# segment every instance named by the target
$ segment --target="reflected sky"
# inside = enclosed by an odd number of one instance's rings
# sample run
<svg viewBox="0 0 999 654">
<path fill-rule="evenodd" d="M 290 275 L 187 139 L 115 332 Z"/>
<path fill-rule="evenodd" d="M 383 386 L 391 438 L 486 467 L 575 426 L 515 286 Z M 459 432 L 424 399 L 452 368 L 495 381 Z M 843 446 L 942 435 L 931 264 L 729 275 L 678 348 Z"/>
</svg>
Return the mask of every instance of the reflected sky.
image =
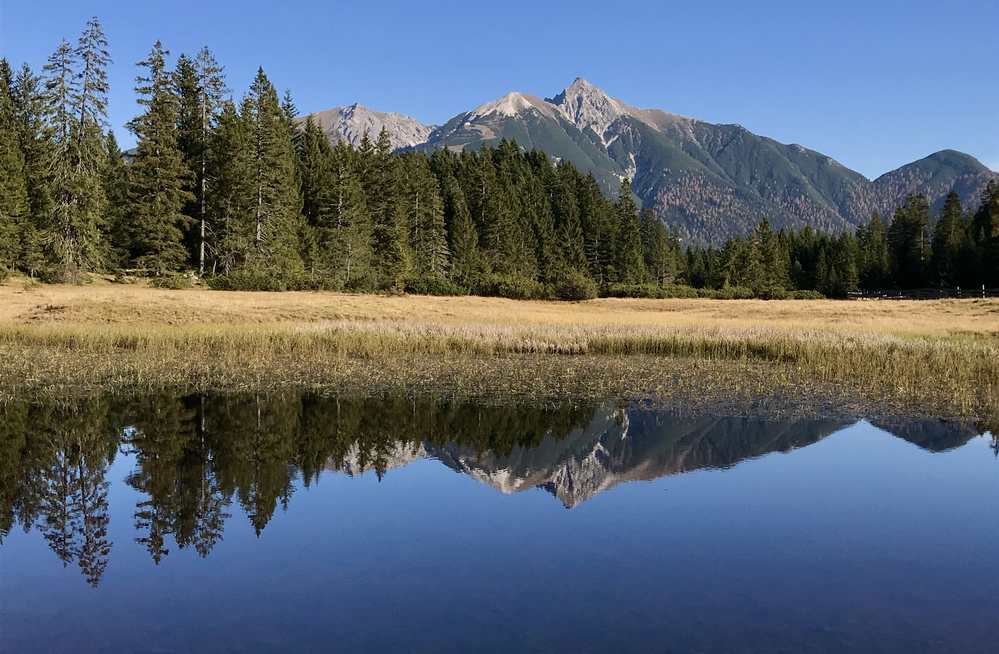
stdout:
<svg viewBox="0 0 999 654">
<path fill-rule="evenodd" d="M 2 497 L 7 526 L 0 555 L 0 650 L 18 652 L 187 651 L 590 651 L 943 652 L 986 651 L 993 641 L 999 578 L 990 568 L 999 553 L 999 467 L 991 438 L 966 425 L 938 421 L 846 424 L 829 420 L 687 417 L 606 403 L 544 410 L 388 399 L 349 401 L 289 394 L 283 397 L 171 398 L 59 408 L 12 408 L 4 415 Z"/>
</svg>

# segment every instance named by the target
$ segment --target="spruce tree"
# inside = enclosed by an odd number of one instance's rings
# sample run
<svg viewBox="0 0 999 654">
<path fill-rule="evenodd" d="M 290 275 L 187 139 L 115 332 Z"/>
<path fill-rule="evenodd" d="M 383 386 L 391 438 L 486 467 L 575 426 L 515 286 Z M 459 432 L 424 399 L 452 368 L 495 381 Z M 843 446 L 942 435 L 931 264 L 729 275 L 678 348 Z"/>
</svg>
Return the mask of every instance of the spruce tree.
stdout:
<svg viewBox="0 0 999 654">
<path fill-rule="evenodd" d="M 50 55 L 43 69 L 45 76 L 43 100 L 48 121 L 55 132 L 54 137 L 60 150 L 59 155 L 64 156 L 64 151 L 70 142 L 73 129 L 72 99 L 76 92 L 75 61 L 72 48 L 68 41 L 62 40 L 55 51 Z"/>
<path fill-rule="evenodd" d="M 408 243 L 409 231 L 405 204 L 399 196 L 400 186 L 398 159 L 393 156 L 388 134 L 383 127 L 376 142 L 367 155 L 365 170 L 365 195 L 372 215 L 374 256 L 376 271 L 382 286 L 397 291 L 402 291 L 410 274 L 412 261 Z M 362 147 L 362 157 L 366 153 Z"/>
<path fill-rule="evenodd" d="M 316 201 L 315 234 L 316 250 L 313 257 L 315 275 L 326 285 L 336 289 L 349 288 L 364 288 L 369 281 L 371 273 L 372 224 L 365 202 L 363 188 L 356 170 L 353 150 L 342 141 L 330 153 L 327 165 L 323 167 L 324 177 L 318 185 Z"/>
<path fill-rule="evenodd" d="M 641 238 L 641 232 L 637 208 L 632 197 L 630 180 L 624 179 L 620 184 L 618 200 L 615 205 L 615 214 L 617 226 L 616 259 L 616 277 L 619 282 L 626 284 L 636 284 L 641 283 L 645 280 L 646 274 Z"/>
<path fill-rule="evenodd" d="M 16 126 L 14 104 L 11 96 L 12 72 L 6 60 L 0 58 L 0 276 L 20 265 L 21 239 L 29 219 L 30 210 L 24 161 Z"/>
<path fill-rule="evenodd" d="M 777 234 L 772 231 L 768 220 L 764 219 L 759 222 L 752 236 L 753 255 L 756 259 L 758 272 L 757 276 L 750 285 L 756 294 L 765 297 L 771 297 L 790 286 L 789 265 Z"/>
<path fill-rule="evenodd" d="M 302 193 L 302 212 L 307 224 L 314 226 L 318 222 L 319 206 L 319 197 L 328 179 L 332 163 L 333 153 L 329 140 L 310 114 L 306 119 L 297 146 L 298 167 Z"/>
<path fill-rule="evenodd" d="M 972 220 L 972 238 L 976 246 L 978 257 L 979 283 L 993 287 L 999 286 L 999 182 L 992 180 L 988 184 L 982 195 L 979 207 Z"/>
<path fill-rule="evenodd" d="M 867 289 L 882 289 L 889 284 L 891 273 L 886 229 L 879 215 L 874 213 L 870 222 L 862 229 L 858 229 L 859 263 L 859 279 L 862 286 Z"/>
<path fill-rule="evenodd" d="M 456 282 L 465 288 L 471 290 L 477 286 L 484 272 L 484 263 L 478 245 L 478 235 L 465 199 L 464 193 L 455 177 L 449 174 L 445 179 L 443 193 L 445 218 L 448 228 L 448 242 L 452 257 L 451 276 Z"/>
<path fill-rule="evenodd" d="M 46 65 L 46 105 L 50 123 L 55 131 L 52 185 L 52 211 L 46 222 L 46 242 L 50 244 L 50 252 L 58 277 L 72 281 L 79 279 L 80 273 L 100 266 L 101 234 L 104 207 L 103 186 L 101 174 L 105 158 L 103 128 L 105 124 L 108 86 L 106 69 L 110 61 L 107 50 L 107 41 L 99 23 L 95 17 L 89 21 L 75 49 L 64 40 Z"/>
<path fill-rule="evenodd" d="M 523 278 L 535 278 L 538 270 L 534 240 L 535 236 L 533 228 L 536 218 L 533 214 L 534 204 L 530 199 L 532 186 L 529 172 L 519 147 L 512 141 L 504 139 L 491 152 L 496 172 L 496 186 L 490 196 L 492 203 L 489 214 L 492 222 L 487 230 L 492 232 L 490 240 L 493 244 L 493 266 L 497 271 Z"/>
<path fill-rule="evenodd" d="M 109 264 L 118 268 L 128 266 L 132 250 L 132 231 L 129 219 L 129 176 L 131 169 L 125 161 L 113 132 L 108 130 L 105 137 L 106 160 L 102 175 L 106 205 L 105 230 L 107 235 L 105 256 Z"/>
<path fill-rule="evenodd" d="M 294 139 L 297 139 L 297 108 L 295 104 L 290 90 L 286 89 L 281 102 L 281 108 L 286 124 Z"/>
<path fill-rule="evenodd" d="M 580 216 L 579 204 L 576 195 L 577 181 L 578 174 L 572 166 L 566 162 L 561 162 L 557 168 L 552 196 L 552 201 L 557 238 L 557 242 L 561 245 L 561 260 L 566 269 L 586 275 L 589 273 L 585 250 L 585 241 Z"/>
<path fill-rule="evenodd" d="M 191 224 L 197 227 L 187 240 L 200 274 L 204 274 L 207 260 L 209 233 L 208 181 L 209 147 L 211 135 L 227 92 L 223 70 L 207 47 L 203 47 L 193 59 L 183 55 L 179 56 L 174 75 L 175 92 L 179 98 L 178 117 L 178 143 L 191 172 L 189 189 L 195 197 L 185 210 L 186 214 L 197 219 Z"/>
<path fill-rule="evenodd" d="M 600 285 L 606 285 L 615 279 L 615 248 L 617 241 L 617 230 L 613 208 L 605 199 L 594 177 L 591 173 L 580 179 L 577 194 L 582 230 L 585 236 L 584 251 L 587 259 L 591 277 Z"/>
<path fill-rule="evenodd" d="M 45 267 L 45 226 L 52 212 L 52 176 L 55 148 L 54 133 L 47 120 L 46 98 L 39 77 L 33 74 L 29 66 L 25 63 L 19 71 L 13 84 L 12 97 L 20 147 L 23 155 L 29 204 L 29 216 L 21 232 L 21 267 L 31 276 Z"/>
<path fill-rule="evenodd" d="M 166 68 L 165 58 L 168 54 L 157 40 L 146 59 L 138 63 L 147 71 L 137 77 L 136 91 L 140 96 L 139 102 L 146 111 L 129 123 L 129 128 L 137 137 L 137 151 L 130 169 L 128 214 L 131 230 L 131 258 L 134 264 L 160 274 L 180 269 L 188 258 L 183 243 L 183 230 L 189 219 L 182 211 L 186 203 L 195 197 L 188 189 L 190 174 L 178 144 L 177 114 L 178 110 L 177 96 L 173 92 L 171 74 Z"/>
<path fill-rule="evenodd" d="M 930 211 L 926 196 L 914 195 L 908 197 L 904 205 L 897 210 L 887 233 L 893 280 L 902 288 L 918 288 L 925 283 L 930 255 L 930 245 L 927 233 Z"/>
<path fill-rule="evenodd" d="M 301 222 L 301 202 L 296 174 L 295 154 L 291 131 L 273 86 L 260 67 L 250 90 L 243 117 L 248 127 L 252 161 L 253 245 L 250 257 L 254 268 L 280 274 L 293 273 L 302 269 L 299 245 Z"/>
<path fill-rule="evenodd" d="M 941 286 L 952 286 L 955 282 L 959 263 L 958 259 L 966 236 L 966 230 L 962 220 L 962 210 L 960 198 L 956 192 L 951 191 L 946 198 L 934 230 L 932 245 L 932 268 L 935 279 L 935 283 Z"/>
<path fill-rule="evenodd" d="M 256 198 L 253 187 L 253 174 L 254 170 L 249 126 L 233 103 L 225 101 L 209 140 L 207 167 L 208 220 L 211 226 L 207 239 L 206 256 L 213 274 L 227 274 L 242 265 L 251 249 L 254 235 L 252 213 Z M 250 112 L 248 105 L 243 113 L 249 116 Z"/>
<path fill-rule="evenodd" d="M 511 273 L 512 263 L 508 258 L 505 248 L 508 241 L 507 234 L 510 230 L 509 223 L 509 214 L 503 212 L 500 185 L 495 164 L 490 150 L 482 150 L 466 159 L 469 190 L 464 193 L 479 234 L 479 243 L 491 268 L 500 273 Z"/>
<path fill-rule="evenodd" d="M 680 268 L 679 257 L 679 243 L 670 235 L 669 231 L 662 221 L 657 218 L 651 209 L 643 209 L 640 213 L 641 230 L 646 268 L 653 283 L 661 287 L 676 283 Z"/>
<path fill-rule="evenodd" d="M 427 158 L 420 154 L 402 156 L 404 169 L 402 198 L 407 207 L 407 223 L 409 227 L 409 243 L 413 256 L 413 272 L 420 277 L 439 279 L 445 275 L 449 267 L 450 255 L 448 248 L 443 206 L 437 181 L 429 167 Z"/>
</svg>

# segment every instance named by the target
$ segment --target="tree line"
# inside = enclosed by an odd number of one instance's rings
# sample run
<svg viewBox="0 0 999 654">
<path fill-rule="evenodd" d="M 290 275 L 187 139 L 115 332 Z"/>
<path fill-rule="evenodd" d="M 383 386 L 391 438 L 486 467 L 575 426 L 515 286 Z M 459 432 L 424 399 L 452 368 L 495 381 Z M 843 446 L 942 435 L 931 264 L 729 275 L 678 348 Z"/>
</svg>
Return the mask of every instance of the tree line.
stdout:
<svg viewBox="0 0 999 654">
<path fill-rule="evenodd" d="M 112 555 L 110 466 L 122 455 L 130 457 L 131 467 L 123 482 L 138 494 L 131 516 L 135 540 L 157 564 L 172 551 L 189 549 L 206 558 L 223 538 L 225 526 L 235 514 L 248 521 L 259 536 L 279 510 L 287 508 L 297 487 L 313 486 L 325 470 L 357 475 L 370 470 L 381 479 L 398 453 L 458 443 L 467 450 L 507 455 L 517 447 L 536 447 L 547 437 L 561 438 L 585 426 L 595 411 L 593 406 L 521 407 L 512 413 L 509 407 L 430 399 L 321 397 L 289 391 L 266 395 L 201 396 L 80 399 L 54 404 L 8 403 L 0 407 L 0 546 L 13 529 L 37 530 L 64 566 L 77 566 L 90 585 L 98 586 Z"/>
<path fill-rule="evenodd" d="M 877 215 L 854 233 L 828 234 L 808 229 L 774 231 L 764 218 L 751 235 L 730 240 L 720 247 L 685 246 L 649 209 L 640 210 L 625 178 L 615 199 L 604 196 L 594 178 L 540 152 L 526 152 L 509 140 L 479 151 L 394 152 L 385 131 L 354 146 L 341 142 L 333 145 L 312 118 L 300 120 L 289 92 L 281 98 L 262 68 L 240 101 L 231 99 L 222 68 L 207 47 L 168 64 L 169 53 L 158 41 L 139 65 L 135 88 L 143 112 L 128 123 L 137 147 L 123 154 L 107 124 L 109 45 L 98 20 L 91 18 L 75 45 L 62 41 L 38 76 L 25 63 L 15 73 L 4 59 L 0 64 L 0 269 L 53 281 L 77 281 L 94 272 L 149 274 L 160 285 L 184 284 L 192 272 L 214 288 L 375 290 L 583 299 L 601 294 L 640 296 L 707 295 L 730 297 L 842 296 L 857 289 L 999 286 L 999 184 L 990 184 L 977 208 L 967 212 L 953 192 L 936 216 L 923 196 L 913 196 L 886 221 Z"/>
</svg>

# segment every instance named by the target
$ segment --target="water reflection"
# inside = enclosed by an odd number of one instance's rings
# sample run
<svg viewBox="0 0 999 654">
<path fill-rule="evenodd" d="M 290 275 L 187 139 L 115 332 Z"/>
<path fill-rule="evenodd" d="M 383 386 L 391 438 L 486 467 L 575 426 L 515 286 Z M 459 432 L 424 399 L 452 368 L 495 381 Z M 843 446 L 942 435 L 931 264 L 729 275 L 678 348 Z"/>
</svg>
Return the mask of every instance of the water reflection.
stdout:
<svg viewBox="0 0 999 654">
<path fill-rule="evenodd" d="M 222 539 L 235 502 L 259 536 L 280 507 L 287 508 L 297 487 L 310 487 L 325 470 L 353 476 L 372 471 L 379 479 L 392 469 L 428 457 L 506 493 L 541 487 L 569 509 L 616 485 L 702 469 L 731 467 L 749 458 L 806 447 L 849 424 L 833 420 L 690 417 L 612 404 L 517 407 L 399 398 L 347 399 L 287 393 L 239 396 L 158 396 L 126 401 L 93 400 L 47 405 L 11 404 L 0 411 L 0 538 L 16 527 L 38 531 L 64 566 L 78 566 L 89 585 L 98 586 L 114 548 L 108 536 L 109 512 L 107 471 L 117 456 L 129 456 L 134 465 L 124 482 L 140 495 L 133 512 L 135 539 L 157 564 L 175 547 L 207 557 Z M 881 423 L 876 425 L 928 451 L 944 451 L 962 445 L 980 433 L 970 425 L 938 421 Z"/>
</svg>

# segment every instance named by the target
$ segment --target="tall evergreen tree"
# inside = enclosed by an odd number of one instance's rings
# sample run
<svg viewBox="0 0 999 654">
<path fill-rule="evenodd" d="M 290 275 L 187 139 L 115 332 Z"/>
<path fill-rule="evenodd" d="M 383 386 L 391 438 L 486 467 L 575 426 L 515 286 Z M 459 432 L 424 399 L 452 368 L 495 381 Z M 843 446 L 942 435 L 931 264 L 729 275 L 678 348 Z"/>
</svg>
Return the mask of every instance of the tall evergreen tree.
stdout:
<svg viewBox="0 0 999 654">
<path fill-rule="evenodd" d="M 19 71 L 13 85 L 12 96 L 17 131 L 23 157 L 29 205 L 29 218 L 24 224 L 20 234 L 22 250 L 20 259 L 22 268 L 32 276 L 45 266 L 44 228 L 52 212 L 52 180 L 54 149 L 53 132 L 47 120 L 46 99 L 39 77 L 33 74 L 29 66 L 25 63 Z"/>
<path fill-rule="evenodd" d="M 561 249 L 557 243 L 557 236 L 552 208 L 543 180 L 548 175 L 548 171 L 533 171 L 523 189 L 524 197 L 525 215 L 528 219 L 526 226 L 526 235 L 534 245 L 533 258 L 536 263 L 535 277 L 545 283 L 554 283 L 564 276 L 564 267 L 561 255 Z"/>
<path fill-rule="evenodd" d="M 105 138 L 106 158 L 104 170 L 102 174 L 106 206 L 105 228 L 107 236 L 106 251 L 104 255 L 109 263 L 115 267 L 120 268 L 128 265 L 133 247 L 131 240 L 133 232 L 130 222 L 129 208 L 129 194 L 130 190 L 129 177 L 131 171 L 125 160 L 112 130 L 108 130 Z"/>
<path fill-rule="evenodd" d="M 983 192 L 979 207 L 972 220 L 971 237 L 976 246 L 978 263 L 978 283 L 992 287 L 999 286 L 999 183 L 992 179 Z"/>
<path fill-rule="evenodd" d="M 200 275 L 204 275 L 208 252 L 209 233 L 208 180 L 209 148 L 212 130 L 216 123 L 227 90 L 223 70 L 207 47 L 203 47 L 194 58 L 183 55 L 179 56 L 174 74 L 175 93 L 179 97 L 178 118 L 178 143 L 191 172 L 189 189 L 195 197 L 184 210 L 186 214 L 196 219 L 192 224 L 196 227 L 188 236 L 187 241 Z"/>
<path fill-rule="evenodd" d="M 364 185 L 373 223 L 373 242 L 376 271 L 382 286 L 395 290 L 402 290 L 411 270 L 412 261 L 408 243 L 409 229 L 405 207 L 399 196 L 399 171 L 398 160 L 392 156 L 392 149 L 387 131 L 383 127 L 375 144 L 367 154 L 362 147 L 362 158 L 366 159 Z"/>
<path fill-rule="evenodd" d="M 669 233 L 668 229 L 652 210 L 645 208 L 640 213 L 640 220 L 645 262 L 651 282 L 661 287 L 676 283 L 680 268 L 679 255 L 679 243 Z"/>
<path fill-rule="evenodd" d="M 641 232 L 637 208 L 632 197 L 630 179 L 624 179 L 620 185 L 618 199 L 615 205 L 615 214 L 617 226 L 616 261 L 615 269 L 617 280 L 626 284 L 635 284 L 643 282 L 646 276 L 641 238 Z"/>
<path fill-rule="evenodd" d="M 157 40 L 148 56 L 138 64 L 147 71 L 137 77 L 136 89 L 145 112 L 129 123 L 129 129 L 137 136 L 137 150 L 130 172 L 128 213 L 132 236 L 131 259 L 136 265 L 161 273 L 180 269 L 188 258 L 183 244 L 183 229 L 189 218 L 182 213 L 185 203 L 193 199 L 193 194 L 188 190 L 190 173 L 178 144 L 177 114 L 178 110 L 177 96 L 173 93 L 171 73 L 166 69 L 165 57 L 168 53 Z"/>
<path fill-rule="evenodd" d="M 371 219 L 366 206 L 363 189 L 355 167 L 354 154 L 348 146 L 341 142 L 330 152 L 328 164 L 322 168 L 324 177 L 318 186 L 315 224 L 316 240 L 316 251 L 312 258 L 314 262 L 314 274 L 333 288 L 364 286 L 370 279 L 372 231 Z"/>
<path fill-rule="evenodd" d="M 110 61 L 107 50 L 107 41 L 97 19 L 90 19 L 75 49 L 63 41 L 46 66 L 46 105 L 56 134 L 52 183 L 53 210 L 47 221 L 46 240 L 58 275 L 65 279 L 76 280 L 81 272 L 94 269 L 100 265 L 101 237 L 104 203 L 101 173 L 105 158 L 103 131 L 106 115 L 108 85 L 106 68 Z"/>
<path fill-rule="evenodd" d="M 78 65 L 77 80 L 71 100 L 76 109 L 77 123 L 81 128 L 77 130 L 77 138 L 82 144 L 89 135 L 84 126 L 104 127 L 107 113 L 107 95 L 109 91 L 109 85 L 107 77 L 107 67 L 111 62 L 108 50 L 108 41 L 97 18 L 93 17 L 88 21 L 73 53 Z"/>
<path fill-rule="evenodd" d="M 613 209 L 606 201 L 592 173 L 582 178 L 577 189 L 577 194 L 582 230 L 585 236 L 584 250 L 588 263 L 591 277 L 600 285 L 607 285 L 616 279 L 615 268 L 616 264 L 617 226 Z"/>
<path fill-rule="evenodd" d="M 897 210 L 887 234 L 893 279 L 902 288 L 918 288 L 925 283 L 930 254 L 930 245 L 927 234 L 930 212 L 929 205 L 925 196 L 916 195 L 908 197 L 905 204 Z"/>
<path fill-rule="evenodd" d="M 298 167 L 302 190 L 303 216 L 309 225 L 314 225 L 318 222 L 319 204 L 319 197 L 328 179 L 332 162 L 333 153 L 329 140 L 310 114 L 306 119 L 297 146 Z"/>
<path fill-rule="evenodd" d="M 253 187 L 254 167 L 252 157 L 252 146 L 248 125 L 233 103 L 229 101 L 223 104 L 216 126 L 210 137 L 207 166 L 207 195 L 211 200 L 208 204 L 208 219 L 212 226 L 209 236 L 206 257 L 210 260 L 212 273 L 227 274 L 243 264 L 252 247 L 254 236 L 254 224 L 252 213 L 256 198 Z M 244 114 L 250 115 L 250 108 L 246 107 Z"/>
<path fill-rule="evenodd" d="M 253 224 L 253 246 L 250 258 L 257 267 L 282 273 L 295 272 L 302 268 L 299 246 L 301 219 L 301 202 L 296 175 L 295 153 L 290 128 L 273 86 L 260 67 L 250 90 L 243 117 L 248 127 L 252 158 Z"/>
<path fill-rule="evenodd" d="M 889 284 L 891 273 L 887 235 L 885 227 L 879 215 L 875 213 L 868 225 L 858 228 L 859 262 L 859 281 L 866 289 L 882 289 Z"/>
<path fill-rule="evenodd" d="M 778 235 L 773 232 L 767 219 L 763 219 L 756 227 L 751 238 L 753 251 L 752 255 L 756 260 L 756 277 L 750 285 L 758 295 L 772 296 L 789 287 L 791 283 L 789 271 L 789 262 Z"/>
<path fill-rule="evenodd" d="M 962 219 L 962 209 L 960 199 L 956 192 L 952 191 L 947 196 L 934 230 L 932 245 L 932 268 L 936 283 L 942 286 L 952 286 L 956 280 L 960 254 L 967 232 Z"/>
<path fill-rule="evenodd" d="M 407 155 L 403 157 L 404 173 L 404 191 L 403 200 L 407 207 L 407 222 L 410 234 L 409 242 L 413 257 L 413 271 L 417 276 L 432 278 L 442 278 L 448 270 L 450 255 L 448 248 L 443 206 L 437 180 L 433 175 L 429 167 L 427 158 L 422 155 Z"/>
<path fill-rule="evenodd" d="M 561 261 L 567 269 L 588 275 L 589 273 L 585 249 L 585 240 L 580 217 L 580 210 L 576 192 L 578 184 L 578 174 L 573 167 L 566 162 L 560 162 L 557 168 L 554 183 L 555 187 L 552 192 L 552 201 L 557 238 L 557 242 L 561 244 Z"/>
<path fill-rule="evenodd" d="M 25 175 L 25 166 L 18 133 L 16 127 L 16 120 L 13 100 L 11 95 L 12 87 L 12 73 L 7 61 L 0 58 L 0 275 L 20 265 L 21 239 L 29 220 L 30 212 L 27 181 Z"/>
<path fill-rule="evenodd" d="M 443 193 L 445 218 L 448 228 L 448 242 L 452 258 L 451 277 L 468 290 L 474 289 L 479 282 L 484 271 L 484 263 L 478 245 L 478 235 L 465 199 L 464 193 L 455 177 L 449 174 L 445 179 Z"/>
</svg>

